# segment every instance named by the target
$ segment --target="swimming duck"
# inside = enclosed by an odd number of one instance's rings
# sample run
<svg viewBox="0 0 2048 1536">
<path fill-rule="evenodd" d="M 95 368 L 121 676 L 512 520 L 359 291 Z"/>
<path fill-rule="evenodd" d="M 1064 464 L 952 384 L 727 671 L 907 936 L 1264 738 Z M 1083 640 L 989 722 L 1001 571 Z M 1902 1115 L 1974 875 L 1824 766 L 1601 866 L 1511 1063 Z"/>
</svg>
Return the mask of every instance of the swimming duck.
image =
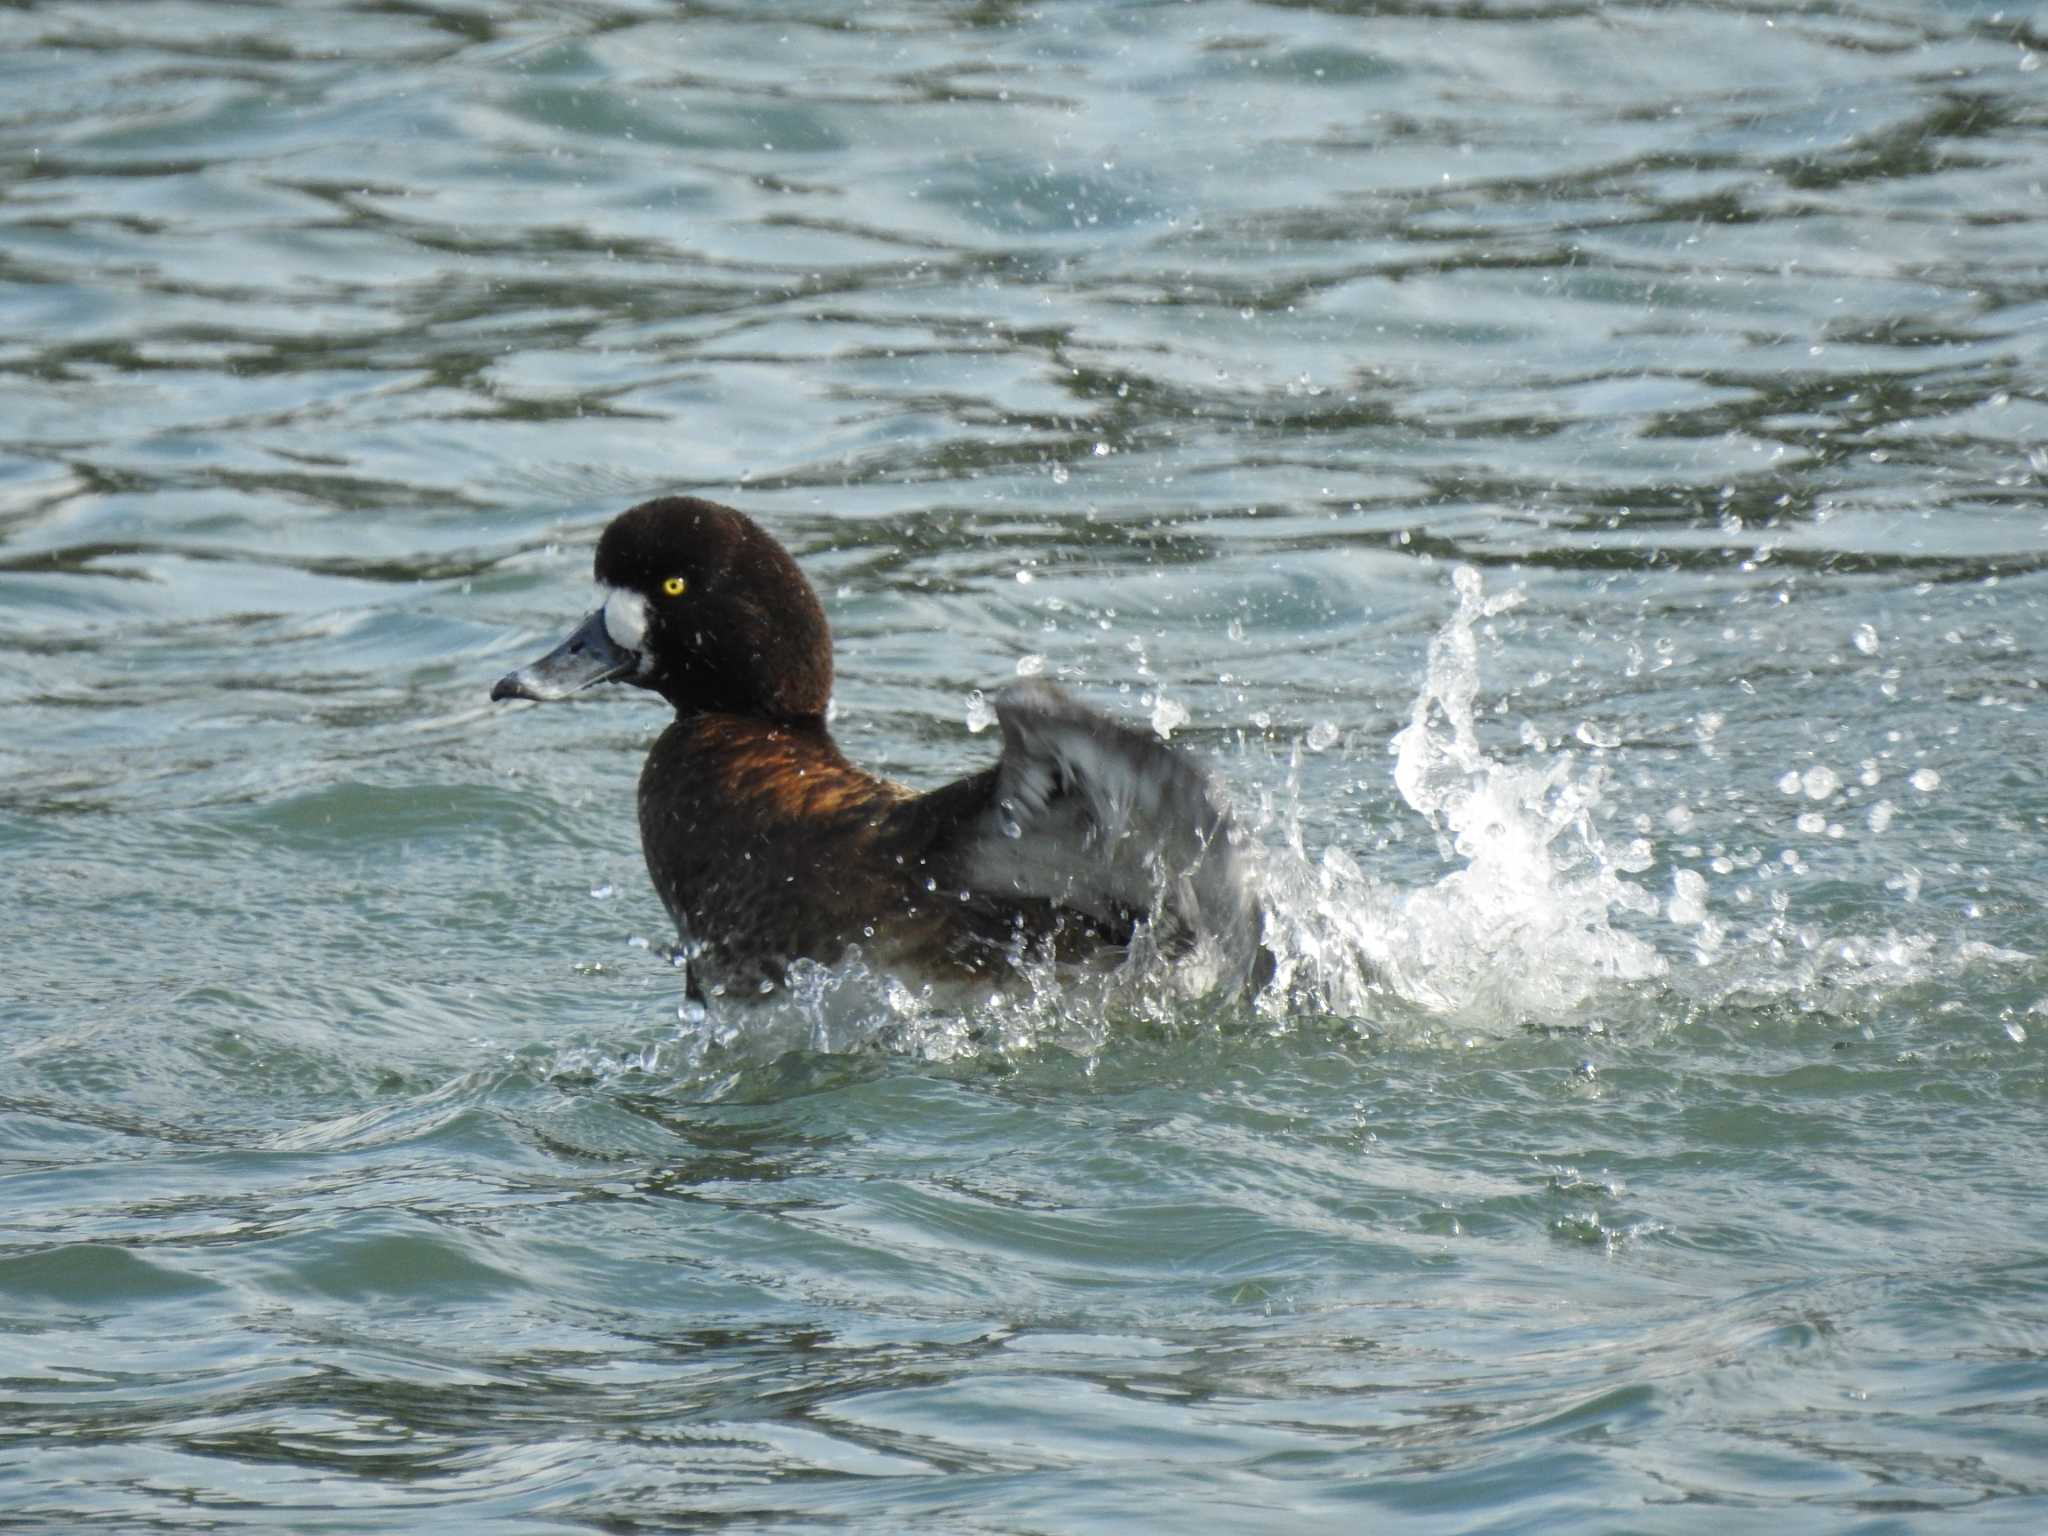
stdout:
<svg viewBox="0 0 2048 1536">
<path fill-rule="evenodd" d="M 1142 933 L 1170 957 L 1207 943 L 1236 985 L 1262 981 L 1259 907 L 1232 822 L 1196 761 L 1150 735 L 1105 718 L 1039 678 L 1014 682 L 994 699 L 1002 750 L 994 766 L 922 794 L 854 767 L 840 751 L 825 723 L 833 673 L 831 633 L 817 595 L 793 559 L 757 522 L 737 510 L 693 497 L 663 497 L 619 514 L 600 535 L 593 564 L 604 602 L 555 650 L 495 683 L 491 699 L 558 700 L 612 680 L 658 692 L 677 714 L 652 746 L 638 784 L 639 821 L 648 871 L 679 932 L 692 997 L 773 993 L 796 958 L 836 963 L 851 946 L 895 975 L 1000 979 L 1030 955 L 1077 962 L 1125 952 Z"/>
</svg>

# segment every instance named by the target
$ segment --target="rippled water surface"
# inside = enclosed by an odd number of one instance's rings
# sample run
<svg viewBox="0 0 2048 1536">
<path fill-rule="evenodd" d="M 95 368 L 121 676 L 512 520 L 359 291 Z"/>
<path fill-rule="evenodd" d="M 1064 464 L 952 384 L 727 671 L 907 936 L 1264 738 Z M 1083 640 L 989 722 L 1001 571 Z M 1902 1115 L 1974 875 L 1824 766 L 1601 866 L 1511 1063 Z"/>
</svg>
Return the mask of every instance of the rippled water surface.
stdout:
<svg viewBox="0 0 2048 1536">
<path fill-rule="evenodd" d="M 2039 10 L 1963 3 L 1347 4 L 284 5 L 80 0 L 0 9 L 0 914 L 9 942 L 0 1099 L 0 1513 L 54 1529 L 1600 1530 L 2048 1528 L 2048 938 L 2042 677 L 2048 674 L 2048 29 Z M 610 514 L 667 490 L 717 496 L 759 514 L 810 569 L 840 637 L 835 729 L 856 759 L 925 785 L 989 760 L 983 692 L 1035 671 L 1205 754 L 1259 840 L 1279 983 L 1229 1011 L 1049 986 L 961 1013 L 845 966 L 756 1007 L 688 1012 L 640 860 L 631 786 L 662 712 L 641 695 L 494 708 L 487 688 L 587 609 L 590 545 Z"/>
</svg>

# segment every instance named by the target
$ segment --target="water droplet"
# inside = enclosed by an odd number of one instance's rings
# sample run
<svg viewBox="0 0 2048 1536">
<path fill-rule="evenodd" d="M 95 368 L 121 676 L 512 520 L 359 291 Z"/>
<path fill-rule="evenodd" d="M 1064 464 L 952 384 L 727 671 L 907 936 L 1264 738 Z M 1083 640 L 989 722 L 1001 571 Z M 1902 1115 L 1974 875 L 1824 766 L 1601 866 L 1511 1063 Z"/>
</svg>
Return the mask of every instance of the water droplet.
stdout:
<svg viewBox="0 0 2048 1536">
<path fill-rule="evenodd" d="M 598 900 L 608 900 L 614 895 L 614 886 L 608 882 L 596 885 L 591 888 L 589 893 L 592 898 Z"/>
<path fill-rule="evenodd" d="M 1332 722 L 1325 720 L 1314 722 L 1304 737 L 1304 743 L 1311 751 L 1322 752 L 1335 745 L 1339 738 L 1340 733 L 1337 726 Z"/>
<path fill-rule="evenodd" d="M 1896 808 L 1889 800 L 1880 800 L 1871 806 L 1866 817 L 1867 823 L 1872 833 L 1880 834 L 1886 831 L 1894 817 Z"/>
<path fill-rule="evenodd" d="M 1867 623 L 1857 626 L 1853 633 L 1852 639 L 1857 650 L 1865 655 L 1875 655 L 1879 651 L 1880 643 L 1874 627 Z"/>
<path fill-rule="evenodd" d="M 996 722 L 995 710 L 982 691 L 977 689 L 970 692 L 966 701 L 965 723 L 970 733 L 978 734 Z"/>
<path fill-rule="evenodd" d="M 1839 774 L 1822 764 L 1806 769 L 1799 777 L 1800 786 L 1807 798 L 1818 801 L 1829 799 L 1839 789 L 1841 782 Z"/>
<path fill-rule="evenodd" d="M 1150 718 L 1152 728 L 1163 739 L 1169 739 L 1174 730 L 1188 723 L 1190 716 L 1185 706 L 1161 696 L 1154 703 Z"/>
<path fill-rule="evenodd" d="M 1673 895 L 1667 907 L 1670 920 L 1679 926 L 1696 926 L 1706 917 L 1705 904 L 1708 887 L 1705 878 L 1695 871 L 1682 869 L 1673 872 Z"/>
<path fill-rule="evenodd" d="M 1038 676 L 1043 672 L 1045 665 L 1045 657 L 1037 653 L 1030 653 L 1018 659 L 1015 665 L 1016 675 L 1024 677 Z"/>
<path fill-rule="evenodd" d="M 1913 789 L 1924 794 L 1932 793 L 1940 787 L 1941 775 L 1933 769 L 1924 768 L 1914 772 L 1909 778 L 1909 782 Z"/>
</svg>

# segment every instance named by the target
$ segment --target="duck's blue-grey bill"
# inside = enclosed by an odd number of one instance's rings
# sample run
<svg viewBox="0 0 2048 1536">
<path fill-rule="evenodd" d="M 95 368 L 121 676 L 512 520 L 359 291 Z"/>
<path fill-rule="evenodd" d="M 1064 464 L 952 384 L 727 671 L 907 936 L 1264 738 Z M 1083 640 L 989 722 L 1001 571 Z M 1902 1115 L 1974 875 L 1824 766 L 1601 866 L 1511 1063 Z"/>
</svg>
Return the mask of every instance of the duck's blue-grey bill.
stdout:
<svg viewBox="0 0 2048 1536">
<path fill-rule="evenodd" d="M 522 699 L 541 701 L 560 699 L 591 686 L 626 675 L 635 668 L 637 657 L 613 643 L 606 626 L 603 608 L 591 614 L 568 639 L 540 659 L 499 679 L 491 691 L 491 700 Z"/>
</svg>

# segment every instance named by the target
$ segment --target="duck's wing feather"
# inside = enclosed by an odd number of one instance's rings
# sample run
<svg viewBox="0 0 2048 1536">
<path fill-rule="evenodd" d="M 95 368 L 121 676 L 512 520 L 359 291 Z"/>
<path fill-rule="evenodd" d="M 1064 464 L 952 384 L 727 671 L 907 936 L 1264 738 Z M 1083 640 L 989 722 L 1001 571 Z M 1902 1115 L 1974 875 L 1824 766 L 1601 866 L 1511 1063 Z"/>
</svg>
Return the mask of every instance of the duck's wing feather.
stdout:
<svg viewBox="0 0 2048 1536">
<path fill-rule="evenodd" d="M 1129 932 L 1135 920 L 1148 921 L 1159 947 L 1173 954 L 1213 939 L 1225 961 L 1251 975 L 1259 955 L 1261 916 L 1247 857 L 1227 809 L 1198 762 L 1149 734 L 1117 723 L 1078 703 L 1053 684 L 1032 678 L 1010 686 L 994 702 L 1004 741 L 987 803 L 960 847 L 962 877 L 978 894 L 1045 901 L 1084 915 L 1106 932 Z"/>
</svg>

